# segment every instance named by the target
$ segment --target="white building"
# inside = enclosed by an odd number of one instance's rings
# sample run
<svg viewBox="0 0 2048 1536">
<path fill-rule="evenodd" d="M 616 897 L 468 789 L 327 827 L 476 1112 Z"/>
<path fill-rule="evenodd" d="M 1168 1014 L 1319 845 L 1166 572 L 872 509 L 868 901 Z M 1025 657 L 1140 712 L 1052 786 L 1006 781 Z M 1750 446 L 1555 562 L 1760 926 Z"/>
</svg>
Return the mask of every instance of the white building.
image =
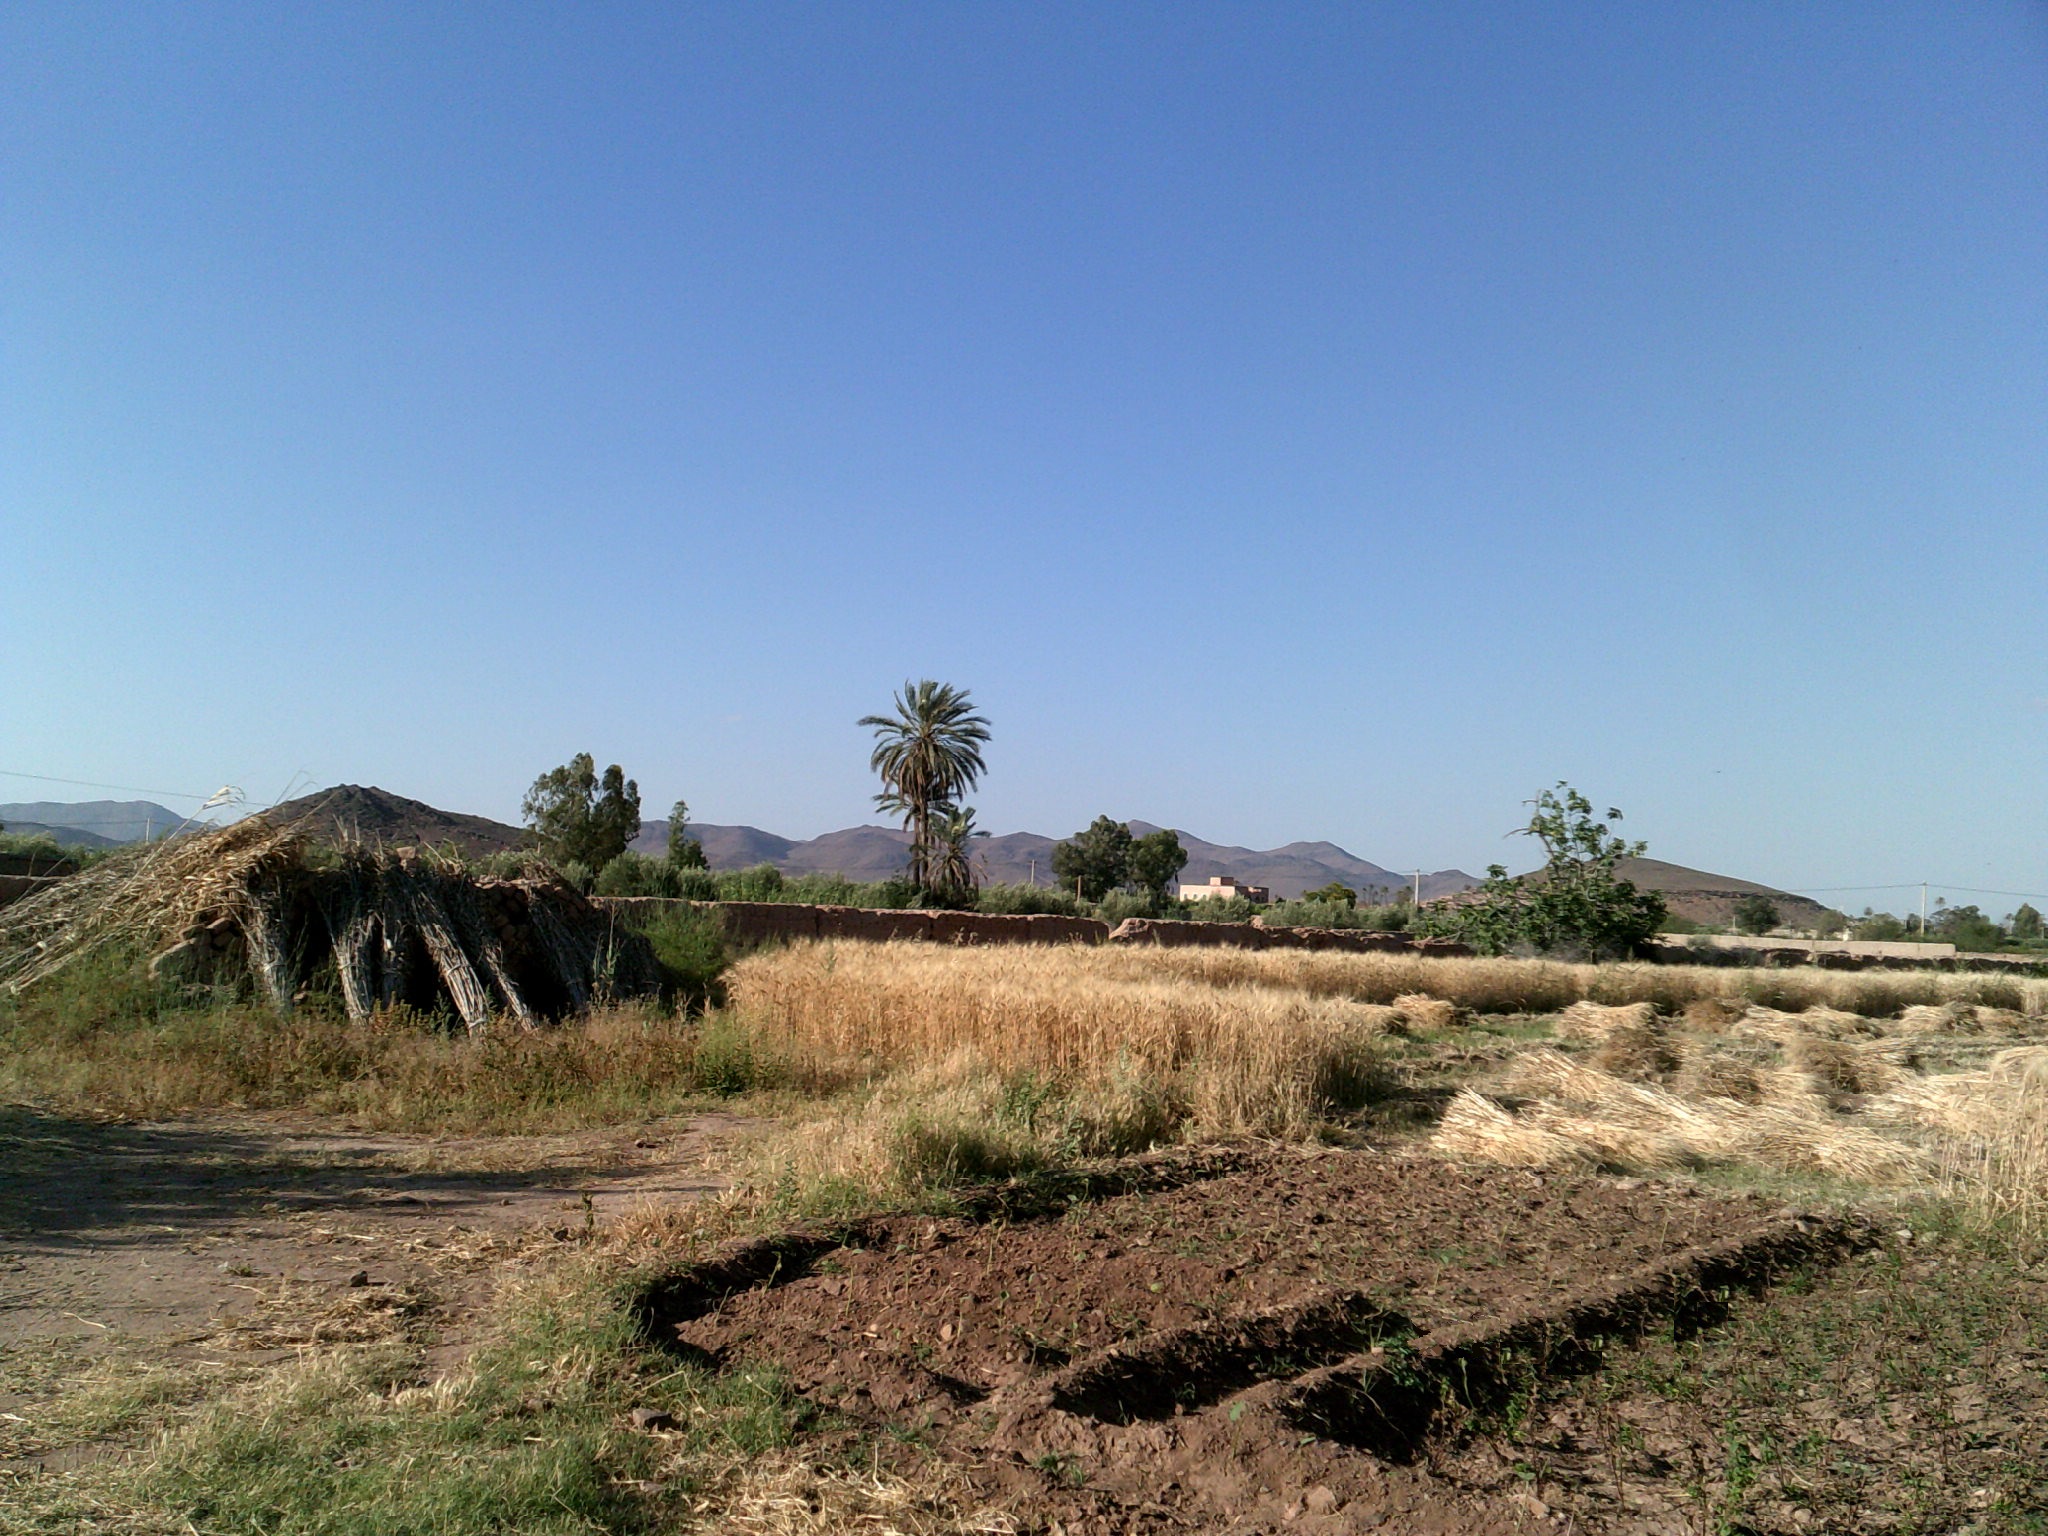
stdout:
<svg viewBox="0 0 2048 1536">
<path fill-rule="evenodd" d="M 1241 884 L 1229 875 L 1211 876 L 1206 884 L 1182 884 L 1179 888 L 1180 900 L 1187 901 L 1211 899 L 1226 900 L 1240 897 L 1257 904 L 1268 904 L 1272 900 L 1270 888 Z"/>
</svg>

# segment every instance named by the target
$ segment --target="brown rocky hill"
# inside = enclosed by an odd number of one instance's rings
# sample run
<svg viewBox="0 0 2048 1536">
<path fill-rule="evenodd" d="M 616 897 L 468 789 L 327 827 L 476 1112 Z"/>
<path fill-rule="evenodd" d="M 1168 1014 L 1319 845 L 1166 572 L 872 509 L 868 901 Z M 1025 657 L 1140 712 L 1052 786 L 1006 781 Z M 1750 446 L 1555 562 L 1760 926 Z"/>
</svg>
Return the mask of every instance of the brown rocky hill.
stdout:
<svg viewBox="0 0 2048 1536">
<path fill-rule="evenodd" d="M 267 814 L 282 821 L 304 821 L 315 836 L 332 840 L 350 836 L 374 847 L 386 847 L 452 844 L 465 855 L 478 856 L 519 848 L 525 835 L 521 829 L 483 817 L 451 812 L 371 786 L 339 785 L 276 806 Z"/>
<path fill-rule="evenodd" d="M 1643 890 L 1655 890 L 1664 896 L 1670 914 L 1720 930 L 1730 924 L 1736 902 L 1745 896 L 1761 895 L 1771 900 L 1780 913 L 1781 926 L 1802 930 L 1814 927 L 1826 909 L 1812 899 L 1753 882 L 1646 858 L 1620 860 L 1616 872 Z M 1540 870 L 1520 878 L 1529 879 Z"/>
</svg>

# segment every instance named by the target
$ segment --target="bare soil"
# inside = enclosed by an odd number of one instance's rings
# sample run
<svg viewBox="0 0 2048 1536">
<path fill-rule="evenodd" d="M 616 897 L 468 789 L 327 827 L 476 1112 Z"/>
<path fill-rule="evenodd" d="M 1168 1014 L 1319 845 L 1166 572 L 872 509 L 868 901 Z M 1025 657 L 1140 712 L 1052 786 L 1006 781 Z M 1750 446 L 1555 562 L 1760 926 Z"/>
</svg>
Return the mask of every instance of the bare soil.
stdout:
<svg viewBox="0 0 2048 1536">
<path fill-rule="evenodd" d="M 75 1370 L 98 1360 L 132 1359 L 145 1365 L 264 1361 L 313 1345 L 403 1331 L 431 1345 L 430 1360 L 451 1361 L 461 1348 L 464 1321 L 492 1285 L 492 1267 L 534 1236 L 570 1238 L 644 1203 L 695 1199 L 724 1186 L 704 1169 L 704 1155 L 743 1123 L 726 1115 L 568 1135 L 445 1138 L 361 1132 L 279 1116 L 214 1117 L 177 1123 L 104 1123 L 0 1107 L 0 1418 L 39 1395 L 37 1361 Z"/>
<path fill-rule="evenodd" d="M 1542 1380 L 1573 1378 L 1599 1364 L 1604 1346 L 1655 1329 L 1687 1333 L 1718 1320 L 1732 1299 L 1796 1268 L 1826 1264 L 1872 1240 L 1860 1227 L 1679 1185 L 1459 1169 L 1434 1160 L 1355 1151 L 1305 1155 L 1273 1151 L 1229 1161 L 1155 1161 L 1141 1189 L 1019 1219 L 999 1208 L 949 1220 L 902 1218 L 736 1246 L 655 1302 L 654 1319 L 681 1350 L 720 1365 L 771 1362 L 844 1433 L 881 1444 L 924 1444 L 962 1462 L 1055 1530 L 1410 1531 L 1561 1530 L 1570 1518 L 1511 1478 L 1445 1475 L 1443 1454 L 1468 1423 L 1509 1403 L 1533 1371 Z"/>
</svg>

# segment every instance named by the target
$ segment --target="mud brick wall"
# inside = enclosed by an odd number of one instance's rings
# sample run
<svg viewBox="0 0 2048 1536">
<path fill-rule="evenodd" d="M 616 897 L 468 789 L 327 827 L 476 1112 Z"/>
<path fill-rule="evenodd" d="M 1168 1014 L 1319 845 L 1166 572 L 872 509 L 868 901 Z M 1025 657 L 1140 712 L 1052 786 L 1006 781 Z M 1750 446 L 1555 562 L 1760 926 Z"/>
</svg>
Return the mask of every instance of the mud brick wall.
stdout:
<svg viewBox="0 0 2048 1536">
<path fill-rule="evenodd" d="M 940 910 L 859 908 L 791 903 L 697 902 L 691 907 L 717 915 L 724 936 L 737 946 L 810 939 L 869 941 L 912 940 L 955 945 L 1152 944 L 1169 947 L 1197 946 L 1466 955 L 1472 951 L 1456 942 L 1356 930 L 1268 927 L 1258 925 L 1129 918 L 1114 930 L 1100 920 L 1056 915 L 1000 915 Z M 678 904 L 667 898 L 595 898 L 596 907 L 621 911 Z"/>
<path fill-rule="evenodd" d="M 1299 949 L 1364 953 L 1415 953 L 1448 956 L 1472 955 L 1470 948 L 1454 941 L 1348 929 L 1266 927 L 1256 918 L 1249 924 L 1204 923 L 1190 920 L 1126 919 L 1109 937 L 1109 943 L 1150 944 L 1166 947 L 1224 947 L 1258 949 Z"/>
<path fill-rule="evenodd" d="M 921 909 L 872 909 L 791 903 L 703 902 L 689 905 L 717 916 L 725 938 L 739 946 L 803 939 L 883 941 L 906 940 L 967 945 L 1041 945 L 1067 943 L 1100 944 L 1108 937 L 1109 925 L 1101 921 L 1055 915 L 1000 915 Z M 595 898 L 595 906 L 620 911 L 672 905 L 664 898 Z"/>
</svg>

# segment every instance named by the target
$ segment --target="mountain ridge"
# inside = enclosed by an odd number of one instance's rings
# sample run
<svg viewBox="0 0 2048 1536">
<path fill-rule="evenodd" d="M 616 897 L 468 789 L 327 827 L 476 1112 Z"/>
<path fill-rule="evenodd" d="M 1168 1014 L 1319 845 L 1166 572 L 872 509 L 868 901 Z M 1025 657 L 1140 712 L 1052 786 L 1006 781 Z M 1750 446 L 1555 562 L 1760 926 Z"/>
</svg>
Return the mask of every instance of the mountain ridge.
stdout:
<svg viewBox="0 0 2048 1536">
<path fill-rule="evenodd" d="M 268 815 L 306 822 L 317 836 L 352 836 L 388 846 L 449 843 L 473 857 L 521 847 L 527 838 L 523 829 L 489 818 L 452 812 L 372 786 L 337 785 L 274 807 Z M 841 829 L 810 839 L 792 839 L 751 826 L 691 823 L 713 869 L 739 869 L 769 862 L 789 874 L 826 873 L 868 882 L 900 874 L 907 856 L 908 833 L 873 824 Z M 1190 857 L 1181 879 L 1198 884 L 1219 873 L 1268 887 L 1282 900 L 1336 880 L 1368 899 L 1412 887 L 1414 877 L 1359 858 L 1329 840 L 1298 840 L 1267 851 L 1213 843 L 1183 831 L 1178 834 Z M 1787 922 L 1799 927 L 1824 910 L 1816 901 L 1762 884 L 1652 859 L 1624 860 L 1620 872 L 1643 888 L 1662 891 L 1673 914 L 1704 923 L 1724 924 L 1742 895 L 1762 894 L 1774 900 Z M 0 822 L 26 832 L 47 830 L 61 843 L 68 833 L 115 842 L 137 841 L 143 831 L 178 825 L 181 818 L 153 801 L 0 804 Z M 1015 831 L 983 839 L 976 847 L 988 881 L 1051 883 L 1052 836 Z M 1424 872 L 1421 883 L 1425 901 L 1454 893 L 1479 883 L 1460 869 Z M 665 853 L 668 823 L 646 820 L 632 846 L 643 853 Z M 1155 824 L 1135 819 L 1127 823 L 1138 836 L 1160 829 Z M 133 834 L 116 838 L 98 826 Z"/>
<path fill-rule="evenodd" d="M 96 800 L 81 802 L 25 802 L 0 804 L 0 823 L 9 831 L 30 831 L 30 823 L 61 838 L 64 833 L 84 833 L 103 840 L 106 845 L 117 845 L 165 836 L 187 824 L 187 818 L 155 802 L 144 800 L 126 801 Z"/>
</svg>

